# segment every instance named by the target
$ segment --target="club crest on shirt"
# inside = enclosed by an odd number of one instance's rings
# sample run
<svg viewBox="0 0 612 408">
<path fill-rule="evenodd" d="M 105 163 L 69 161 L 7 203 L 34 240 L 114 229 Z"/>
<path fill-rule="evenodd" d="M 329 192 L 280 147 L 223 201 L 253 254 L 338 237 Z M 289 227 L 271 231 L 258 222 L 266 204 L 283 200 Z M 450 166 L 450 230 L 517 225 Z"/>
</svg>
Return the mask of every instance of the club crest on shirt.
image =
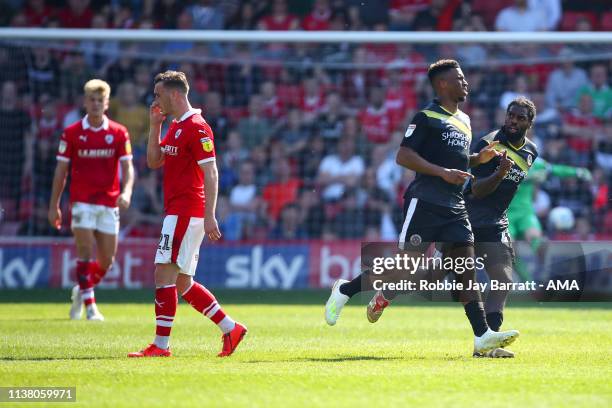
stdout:
<svg viewBox="0 0 612 408">
<path fill-rule="evenodd" d="M 212 152 L 214 146 L 212 141 L 211 138 L 207 137 L 203 138 L 201 138 L 200 141 L 202 145 L 203 150 L 208 153 Z"/>
<path fill-rule="evenodd" d="M 111 144 L 113 142 L 114 138 L 115 137 L 111 134 L 107 134 L 106 136 L 105 134 L 105 140 L 107 144 Z"/>
<path fill-rule="evenodd" d="M 532 156 L 533 155 L 529 154 L 527 156 L 527 162 L 528 166 L 531 166 L 533 161 Z"/>
<path fill-rule="evenodd" d="M 176 132 L 174 137 L 176 138 L 174 139 L 178 139 L 181 134 L 182 130 L 183 129 L 178 129 Z"/>
<path fill-rule="evenodd" d="M 405 133 L 405 138 L 407 138 L 411 136 L 416 128 L 416 124 L 410 124 L 407 129 Z"/>
<path fill-rule="evenodd" d="M 67 146 L 66 142 L 63 140 L 61 140 L 59 144 L 59 153 L 64 154 L 66 152 Z"/>
</svg>

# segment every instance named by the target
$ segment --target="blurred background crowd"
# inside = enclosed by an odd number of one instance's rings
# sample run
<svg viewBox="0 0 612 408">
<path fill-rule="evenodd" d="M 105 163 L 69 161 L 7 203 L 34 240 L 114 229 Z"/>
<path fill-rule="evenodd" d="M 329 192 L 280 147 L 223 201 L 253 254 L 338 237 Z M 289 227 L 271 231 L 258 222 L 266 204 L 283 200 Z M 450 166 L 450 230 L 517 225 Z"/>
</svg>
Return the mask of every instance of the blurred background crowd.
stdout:
<svg viewBox="0 0 612 408">
<path fill-rule="evenodd" d="M 536 102 L 538 113 L 532 135 L 546 161 L 590 168 L 593 181 L 549 177 L 537 187 L 533 205 L 543 221 L 551 208 L 560 205 L 570 208 L 577 219 L 574 239 L 611 238 L 612 232 L 609 186 L 612 179 L 612 45 L 520 44 L 423 44 L 270 43 L 126 42 L 102 40 L 0 42 L 0 201 L 2 205 L 1 235 L 68 235 L 67 227 L 58 233 L 47 226 L 46 216 L 58 142 L 62 129 L 82 117 L 82 85 L 95 76 L 108 80 L 113 90 L 108 116 L 126 126 L 131 134 L 137 178 L 131 208 L 122 216 L 122 237 L 158 237 L 162 216 L 161 173 L 147 170 L 145 156 L 153 75 L 168 68 L 186 72 L 191 84 L 190 98 L 214 129 L 220 175 L 219 220 L 226 240 L 271 239 L 396 239 L 402 216 L 402 193 L 415 175 L 395 165 L 395 153 L 411 117 L 433 97 L 425 75 L 428 64 L 438 58 L 455 58 L 463 65 L 471 92 L 462 109 L 471 116 L 474 141 L 502 124 L 506 106 L 516 95 L 526 95 Z M 31 27 L 165 29 L 438 31 L 583 31 L 612 30 L 612 14 L 607 1 L 514 0 L 393 0 L 389 1 L 319 0 L 308 1 L 120 0 L 0 0 L 0 26 Z"/>
</svg>

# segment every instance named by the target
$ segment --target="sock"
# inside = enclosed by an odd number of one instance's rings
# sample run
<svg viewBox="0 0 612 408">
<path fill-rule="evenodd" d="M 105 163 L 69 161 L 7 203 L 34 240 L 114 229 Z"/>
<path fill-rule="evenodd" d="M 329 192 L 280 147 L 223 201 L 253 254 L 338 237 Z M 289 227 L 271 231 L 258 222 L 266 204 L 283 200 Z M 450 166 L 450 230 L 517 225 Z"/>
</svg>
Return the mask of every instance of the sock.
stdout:
<svg viewBox="0 0 612 408">
<path fill-rule="evenodd" d="M 502 324 L 503 320 L 503 313 L 501 312 L 493 312 L 486 314 L 486 318 L 488 326 L 494 331 L 498 332 Z"/>
<path fill-rule="evenodd" d="M 102 269 L 97 261 L 91 261 L 88 265 L 88 271 L 92 285 L 95 286 L 101 281 L 106 274 L 110 268 L 106 269 Z"/>
<path fill-rule="evenodd" d="M 93 286 L 90 275 L 88 272 L 90 262 L 85 260 L 78 260 L 76 268 L 77 280 L 80 289 L 80 293 L 82 300 L 88 311 L 92 309 L 95 304 L 95 298 L 94 293 Z"/>
<path fill-rule="evenodd" d="M 344 294 L 350 298 L 354 296 L 354 295 L 363 291 L 371 290 L 369 271 L 364 271 L 359 275 L 348 282 L 342 284 L 339 288 L 340 293 Z"/>
<path fill-rule="evenodd" d="M 176 285 L 169 285 L 163 287 L 157 288 L 155 294 L 156 333 L 154 343 L 158 348 L 167 349 L 169 346 L 169 338 L 174 319 L 176 312 L 178 300 Z"/>
<path fill-rule="evenodd" d="M 465 312 L 469 320 L 473 330 L 475 336 L 480 337 L 486 332 L 488 328 L 484 310 L 482 303 L 476 301 L 472 301 L 464 305 Z"/>
<path fill-rule="evenodd" d="M 193 282 L 193 284 L 182 294 L 182 298 L 190 304 L 194 309 L 203 314 L 215 323 L 225 335 L 235 328 L 235 322 L 228 316 L 227 316 L 217 301 L 213 294 L 202 285 L 197 282 Z"/>
</svg>

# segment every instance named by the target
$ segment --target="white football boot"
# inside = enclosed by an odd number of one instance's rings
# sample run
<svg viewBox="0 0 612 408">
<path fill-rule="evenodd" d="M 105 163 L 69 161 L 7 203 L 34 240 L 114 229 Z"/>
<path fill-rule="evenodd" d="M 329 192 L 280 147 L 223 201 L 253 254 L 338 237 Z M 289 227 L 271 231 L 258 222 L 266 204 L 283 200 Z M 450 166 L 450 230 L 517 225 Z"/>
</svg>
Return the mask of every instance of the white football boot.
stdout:
<svg viewBox="0 0 612 408">
<path fill-rule="evenodd" d="M 519 335 L 519 332 L 515 330 L 511 330 L 500 332 L 495 332 L 489 328 L 483 335 L 479 337 L 475 336 L 474 341 L 474 352 L 484 354 L 491 350 L 504 347 L 514 342 Z"/>
<path fill-rule="evenodd" d="M 71 320 L 79 320 L 82 318 L 83 308 L 83 302 L 81 297 L 79 285 L 75 285 L 71 291 L 71 298 L 72 302 L 69 314 Z"/>
<path fill-rule="evenodd" d="M 348 282 L 347 280 L 339 279 L 334 284 L 332 287 L 330 296 L 325 306 L 325 317 L 327 324 L 331 326 L 335 325 L 342 309 L 349 299 L 347 295 L 340 293 L 339 288 L 341 284 Z"/>
<path fill-rule="evenodd" d="M 104 317 L 99 311 L 96 304 L 94 303 L 90 305 L 87 308 L 86 312 L 87 320 L 94 321 L 104 321 Z"/>
<path fill-rule="evenodd" d="M 501 348 L 496 348 L 484 353 L 480 353 L 474 350 L 473 357 L 478 358 L 514 358 L 515 354 L 512 351 Z"/>
</svg>

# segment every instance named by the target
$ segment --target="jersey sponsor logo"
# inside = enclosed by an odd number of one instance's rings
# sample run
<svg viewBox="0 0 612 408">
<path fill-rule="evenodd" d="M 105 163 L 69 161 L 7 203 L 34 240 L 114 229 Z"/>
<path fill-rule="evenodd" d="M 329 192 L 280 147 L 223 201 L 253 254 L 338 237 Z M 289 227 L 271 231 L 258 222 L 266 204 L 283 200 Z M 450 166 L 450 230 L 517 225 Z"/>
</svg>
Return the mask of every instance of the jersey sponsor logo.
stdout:
<svg viewBox="0 0 612 408">
<path fill-rule="evenodd" d="M 405 133 L 405 138 L 409 138 L 414 132 L 416 128 L 416 124 L 410 124 L 407 129 Z"/>
<path fill-rule="evenodd" d="M 88 141 L 87 140 L 87 136 L 85 135 L 81 135 L 79 136 L 79 140 L 80 140 L 84 142 Z"/>
<path fill-rule="evenodd" d="M 60 154 L 64 154 L 65 153 L 67 148 L 67 143 L 65 142 L 67 141 L 61 140 L 59 144 L 59 148 L 58 149 Z"/>
<path fill-rule="evenodd" d="M 115 156 L 115 149 L 78 149 L 78 157 L 85 158 L 107 158 Z"/>
<path fill-rule="evenodd" d="M 530 154 L 528 154 L 527 157 L 527 162 L 528 166 L 531 166 L 533 161 L 532 155 Z"/>
<path fill-rule="evenodd" d="M 107 144 L 111 144 L 113 142 L 114 138 L 115 137 L 111 134 L 107 134 L 106 136 L 105 134 L 105 140 Z"/>
<path fill-rule="evenodd" d="M 467 135 L 453 130 L 451 131 L 447 131 L 442 133 L 442 140 L 447 142 L 448 146 L 460 146 L 466 150 L 469 146 L 471 137 Z"/>
<path fill-rule="evenodd" d="M 180 136 L 182 132 L 182 129 L 178 129 L 175 133 L 175 139 L 178 139 Z"/>
<path fill-rule="evenodd" d="M 504 178 L 504 179 L 512 181 L 518 184 L 519 183 L 526 177 L 527 173 L 519 168 L 514 166 L 508 172 Z"/>
<path fill-rule="evenodd" d="M 207 137 L 203 138 L 201 138 L 200 141 L 202 145 L 203 150 L 208 153 L 212 152 L 214 146 L 212 141 L 211 138 Z"/>
<path fill-rule="evenodd" d="M 164 154 L 168 155 L 177 156 L 178 154 L 178 147 L 176 146 L 165 145 L 163 148 L 163 150 Z"/>
</svg>

